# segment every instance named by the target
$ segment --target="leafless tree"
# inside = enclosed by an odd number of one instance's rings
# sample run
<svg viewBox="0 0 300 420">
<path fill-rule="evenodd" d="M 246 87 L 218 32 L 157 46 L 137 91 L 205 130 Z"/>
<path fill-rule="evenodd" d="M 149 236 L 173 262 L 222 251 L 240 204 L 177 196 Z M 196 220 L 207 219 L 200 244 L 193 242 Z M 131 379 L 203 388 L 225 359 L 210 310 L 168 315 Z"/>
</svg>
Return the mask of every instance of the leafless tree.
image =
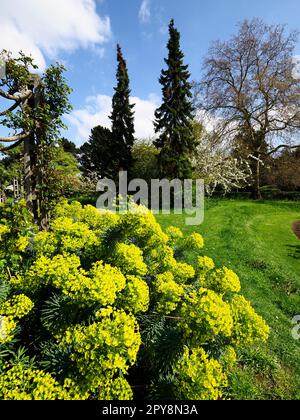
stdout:
<svg viewBox="0 0 300 420">
<path fill-rule="evenodd" d="M 300 73 L 298 77 L 293 56 L 298 36 L 297 32 L 286 33 L 285 27 L 281 25 L 268 26 L 258 19 L 254 19 L 250 21 L 246 20 L 239 25 L 238 33 L 226 42 L 217 41 L 212 46 L 204 62 L 204 75 L 202 81 L 195 83 L 195 103 L 198 110 L 205 111 L 217 121 L 221 136 L 225 137 L 232 142 L 241 136 L 247 141 L 254 180 L 254 198 L 260 198 L 260 169 L 266 158 L 284 148 L 292 148 L 297 147 L 290 138 L 295 138 L 300 128 Z"/>
</svg>

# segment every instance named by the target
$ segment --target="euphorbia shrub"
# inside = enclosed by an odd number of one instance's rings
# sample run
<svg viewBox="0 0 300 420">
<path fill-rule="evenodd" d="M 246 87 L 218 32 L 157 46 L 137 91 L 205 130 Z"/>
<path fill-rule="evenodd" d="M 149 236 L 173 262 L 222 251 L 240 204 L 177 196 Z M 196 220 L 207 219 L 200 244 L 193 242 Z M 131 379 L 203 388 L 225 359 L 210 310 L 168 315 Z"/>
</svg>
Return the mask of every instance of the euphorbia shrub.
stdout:
<svg viewBox="0 0 300 420">
<path fill-rule="evenodd" d="M 220 399 L 228 383 L 228 375 L 236 363 L 236 351 L 239 346 L 248 345 L 267 340 L 270 328 L 240 293 L 240 282 L 238 276 L 228 268 L 216 268 L 212 259 L 203 255 L 204 239 L 197 232 L 185 238 L 179 229 L 171 227 L 164 232 L 151 212 L 143 207 L 132 204 L 129 212 L 123 215 L 99 211 L 91 206 L 82 207 L 79 203 L 63 203 L 58 206 L 49 232 L 37 232 L 28 228 L 14 234 L 13 223 L 7 218 L 0 221 L 0 274 L 0 399 L 129 399 L 133 398 Z M 194 261 L 188 265 L 185 261 L 187 251 L 194 256 Z"/>
</svg>

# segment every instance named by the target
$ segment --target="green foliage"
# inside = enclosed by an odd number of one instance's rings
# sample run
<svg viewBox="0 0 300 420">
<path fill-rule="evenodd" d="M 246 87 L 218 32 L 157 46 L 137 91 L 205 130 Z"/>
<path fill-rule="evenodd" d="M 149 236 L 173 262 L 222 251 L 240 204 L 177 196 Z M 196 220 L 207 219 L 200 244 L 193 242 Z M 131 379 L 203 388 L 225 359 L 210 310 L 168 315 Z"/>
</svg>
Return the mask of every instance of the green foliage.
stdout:
<svg viewBox="0 0 300 420">
<path fill-rule="evenodd" d="M 72 109 L 69 100 L 69 95 L 71 91 L 64 76 L 65 69 L 61 64 L 51 65 L 41 76 L 34 71 L 38 69 L 34 64 L 32 58 L 20 53 L 16 59 L 8 52 L 2 51 L 0 55 L 5 58 L 8 76 L 0 81 L 0 97 L 14 101 L 13 105 L 3 112 L 0 120 L 0 124 L 12 131 L 19 134 L 14 138 L 10 137 L 7 141 L 12 144 L 8 147 L 9 152 L 16 147 L 23 146 L 19 162 L 22 158 L 24 167 L 23 173 L 25 194 L 27 203 L 40 227 L 44 229 L 48 227 L 48 219 L 56 191 L 57 184 L 48 181 L 54 178 L 53 172 L 57 155 L 54 147 L 58 145 L 60 129 L 65 128 L 62 117 Z"/>
<path fill-rule="evenodd" d="M 180 45 L 180 34 L 174 25 L 173 19 L 169 26 L 169 30 L 170 38 L 167 46 L 169 53 L 168 58 L 164 60 L 168 68 L 162 71 L 160 79 L 160 84 L 162 85 L 163 103 L 157 110 L 155 114 L 155 131 L 159 134 L 159 138 L 155 142 L 155 146 L 160 150 L 159 159 L 160 176 L 173 179 L 177 178 L 182 179 L 187 178 L 191 178 L 192 170 L 190 162 L 190 155 L 195 149 L 196 143 L 193 131 L 192 121 L 193 117 L 193 107 L 191 101 L 192 94 L 191 91 L 192 86 L 189 82 L 190 74 L 188 70 L 188 66 L 183 64 L 184 55 L 181 50 Z"/>
<path fill-rule="evenodd" d="M 112 134 L 110 130 L 101 126 L 97 126 L 91 130 L 91 135 L 88 142 L 84 143 L 80 150 L 80 162 L 82 171 L 86 176 L 90 176 L 96 174 L 98 178 L 115 178 L 117 170 L 116 153 L 113 143 Z"/>
<path fill-rule="evenodd" d="M 134 135 L 135 131 L 134 126 L 134 113 L 133 111 L 134 105 L 130 104 L 130 83 L 128 74 L 127 65 L 122 53 L 121 47 L 117 45 L 117 59 L 118 63 L 117 76 L 117 85 L 115 88 L 115 93 L 112 100 L 112 113 L 110 117 L 112 124 L 111 130 L 100 126 L 93 127 L 89 140 L 80 149 L 80 162 L 84 175 L 88 177 L 97 176 L 98 179 L 106 177 L 110 179 L 118 180 L 118 174 L 120 170 L 125 170 L 131 172 L 133 163 L 132 150 L 135 140 Z"/>
<path fill-rule="evenodd" d="M 32 216 L 26 207 L 25 200 L 21 200 L 16 204 L 9 203 L 6 205 L 0 205 L 0 241 L 2 241 L 3 246 L 0 247 L 0 276 L 4 280 L 11 271 L 8 270 L 16 268 L 21 264 L 25 265 L 31 262 L 26 260 L 25 255 L 25 251 L 30 249 L 30 238 L 37 229 L 32 220 Z"/>
<path fill-rule="evenodd" d="M 28 104 L 24 110 L 17 109 L 16 112 L 6 112 L 0 124 L 15 131 L 23 130 L 25 132 L 32 131 L 38 141 L 37 146 L 42 149 L 44 141 L 52 142 L 58 139 L 59 130 L 65 127 L 62 121 L 62 115 L 71 110 L 68 98 L 71 91 L 67 84 L 63 74 L 65 69 L 61 64 L 52 65 L 47 69 L 41 78 L 35 74 L 32 73 L 32 69 L 36 70 L 37 68 L 31 57 L 28 57 L 21 52 L 17 58 L 13 58 L 9 52 L 2 51 L 1 56 L 5 55 L 6 67 L 6 78 L 0 80 L 0 87 L 6 89 L 10 93 L 22 92 L 34 89 L 34 84 L 39 80 L 39 103 L 33 108 Z M 42 139 L 38 131 L 43 127 L 44 135 Z"/>
<path fill-rule="evenodd" d="M 23 168 L 22 165 L 22 151 L 20 146 L 10 151 L 5 153 L 4 153 L 0 159 L 0 188 L 1 190 L 7 187 L 12 185 L 13 179 L 18 179 L 18 180 L 22 179 Z"/>
<path fill-rule="evenodd" d="M 37 233 L 29 230 L 24 244 L 16 237 L 10 221 L 0 224 L 0 238 L 1 244 L 11 236 L 11 247 L 19 248 L 20 260 L 12 262 L 8 257 L 6 248 L 2 248 L 6 267 L 2 272 L 0 292 L 0 396 L 4 399 L 130 399 L 136 396 L 134 390 L 143 387 L 143 397 L 191 399 L 220 399 L 228 383 L 228 376 L 236 364 L 236 352 L 244 345 L 267 341 L 269 330 L 265 322 L 242 296 L 237 294 L 239 281 L 236 275 L 226 268 L 216 268 L 212 260 L 199 257 L 193 266 L 184 261 L 187 251 L 199 254 L 205 243 L 199 232 L 185 237 L 179 229 L 169 228 L 165 234 L 149 210 L 131 203 L 130 211 L 123 215 L 100 211 L 92 207 L 64 201 L 56 208 L 50 231 Z M 21 354 L 19 358 L 9 358 L 10 353 Z M 181 258 L 175 257 L 175 249 L 180 249 Z M 34 362 L 29 362 L 28 356 L 34 356 Z"/>
<path fill-rule="evenodd" d="M 142 140 L 134 144 L 132 151 L 133 159 L 132 178 L 136 178 L 145 180 L 149 185 L 152 179 L 159 179 L 158 160 L 158 155 L 159 153 L 156 147 L 150 142 L 146 140 Z"/>
<path fill-rule="evenodd" d="M 117 85 L 115 89 L 115 93 L 113 97 L 112 104 L 113 109 L 110 118 L 112 122 L 112 139 L 113 143 L 111 147 L 115 156 L 114 160 L 117 165 L 117 172 L 120 170 L 130 170 L 132 166 L 132 148 L 135 140 L 134 135 L 135 131 L 134 126 L 134 113 L 133 111 L 134 105 L 130 104 L 130 83 L 128 74 L 127 65 L 122 53 L 121 47 L 118 44 L 117 49 L 118 70 L 117 71 Z"/>
<path fill-rule="evenodd" d="M 64 66 L 57 64 L 49 67 L 43 76 L 40 87 L 40 103 L 34 110 L 37 121 L 35 128 L 35 141 L 37 177 L 37 185 L 40 202 L 40 216 L 42 227 L 47 229 L 48 219 L 47 221 L 48 213 L 53 207 L 59 194 L 59 183 L 64 183 L 63 176 L 69 176 L 66 171 L 62 171 L 58 164 L 59 160 L 59 153 L 55 147 L 59 140 L 61 128 L 66 128 L 62 120 L 62 116 L 71 110 L 71 106 L 69 102 L 69 95 L 72 91 L 68 85 L 63 75 L 65 70 Z M 61 186 L 62 194 L 65 187 Z"/>
<path fill-rule="evenodd" d="M 73 142 L 63 137 L 62 137 L 59 142 L 63 149 L 66 153 L 70 153 L 75 157 L 77 158 L 79 151 L 76 146 Z"/>
<path fill-rule="evenodd" d="M 34 63 L 32 58 L 27 56 L 21 52 L 17 58 L 13 58 L 11 53 L 5 50 L 0 51 L 1 58 L 5 59 L 6 65 L 6 78 L 0 80 L 0 86 L 1 90 L 14 94 L 16 92 L 25 92 L 32 84 L 32 80 L 31 69 L 37 70 L 37 67 Z M 16 112 L 9 111 L 3 116 L 1 118 L 0 124 L 9 129 L 18 132 L 20 129 L 26 131 L 33 127 L 33 122 L 32 115 L 28 115 L 28 109 L 24 112 L 17 108 Z"/>
<path fill-rule="evenodd" d="M 70 152 L 66 152 L 63 146 L 61 145 L 52 148 L 48 165 L 48 176 L 47 189 L 48 199 L 54 204 L 58 202 L 61 198 L 70 196 L 77 193 L 81 190 L 81 185 L 79 164 L 75 156 Z"/>
</svg>

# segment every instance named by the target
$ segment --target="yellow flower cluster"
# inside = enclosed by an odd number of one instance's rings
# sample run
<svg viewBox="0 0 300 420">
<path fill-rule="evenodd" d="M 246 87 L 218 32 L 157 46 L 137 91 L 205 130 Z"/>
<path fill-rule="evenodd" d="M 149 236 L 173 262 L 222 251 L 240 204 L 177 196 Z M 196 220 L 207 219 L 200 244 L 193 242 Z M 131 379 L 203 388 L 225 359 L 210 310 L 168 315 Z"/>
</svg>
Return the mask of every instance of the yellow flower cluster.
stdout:
<svg viewBox="0 0 300 420">
<path fill-rule="evenodd" d="M 174 275 L 175 279 L 178 283 L 185 283 L 189 280 L 193 279 L 195 276 L 195 270 L 191 265 L 181 262 L 177 262 L 172 266 L 171 270 Z"/>
<path fill-rule="evenodd" d="M 223 370 L 221 365 L 217 360 L 211 359 L 208 356 L 202 348 L 195 348 L 191 350 L 186 347 L 182 357 L 179 361 L 175 369 L 175 378 L 177 397 L 182 400 L 216 400 L 222 397 L 221 387 L 226 387 L 228 384 L 227 377 Z"/>
<path fill-rule="evenodd" d="M 115 265 L 121 269 L 124 274 L 140 276 L 146 275 L 147 271 L 147 267 L 143 259 L 143 252 L 138 247 L 133 244 L 129 245 L 122 243 L 118 243 L 116 247 L 115 252 L 112 259 Z"/>
<path fill-rule="evenodd" d="M 16 242 L 16 247 L 17 251 L 21 252 L 21 253 L 25 252 L 29 244 L 29 239 L 28 237 L 20 236 L 19 237 Z"/>
<path fill-rule="evenodd" d="M 130 211 L 123 215 L 120 220 L 120 226 L 126 235 L 126 237 L 138 246 L 145 252 L 148 252 L 154 249 L 160 248 L 162 245 L 166 245 L 169 239 L 167 235 L 163 231 L 161 227 L 157 222 L 152 212 L 142 206 L 138 206 L 134 204 L 131 207 Z"/>
<path fill-rule="evenodd" d="M 108 264 L 105 264 L 101 261 L 94 264 L 91 270 L 87 272 L 80 267 L 80 258 L 75 255 L 56 255 L 53 259 L 43 256 L 38 259 L 24 276 L 22 284 L 25 289 L 33 291 L 50 284 L 56 288 L 62 291 L 62 293 L 81 304 L 95 303 L 97 302 L 103 305 L 113 304 L 117 297 L 117 293 L 124 289 L 126 284 L 126 279 L 119 269 Z"/>
<path fill-rule="evenodd" d="M 241 289 L 241 286 L 239 278 L 233 271 L 225 267 L 211 272 L 206 275 L 202 282 L 202 286 L 213 290 L 219 293 L 234 292 L 238 293 Z"/>
<path fill-rule="evenodd" d="M 197 251 L 201 250 L 204 246 L 204 241 L 203 236 L 197 233 L 193 233 L 184 240 L 184 245 L 185 249 L 190 250 Z"/>
<path fill-rule="evenodd" d="M 73 202 L 69 203 L 68 200 L 62 200 L 55 208 L 54 215 L 55 219 L 62 217 L 66 217 L 71 218 L 75 221 L 82 221 L 82 215 L 84 211 L 84 209 L 80 203 L 78 202 Z"/>
<path fill-rule="evenodd" d="M 231 309 L 233 317 L 234 324 L 233 335 L 234 343 L 238 344 L 246 345 L 250 345 L 256 342 L 261 341 L 267 341 L 268 337 L 269 337 L 270 329 L 262 317 L 257 314 L 254 310 L 250 303 L 244 297 L 240 295 L 235 295 L 231 302 Z"/>
<path fill-rule="evenodd" d="M 81 221 L 89 226 L 89 228 L 99 233 L 104 233 L 108 229 L 113 227 L 117 225 L 119 221 L 119 217 L 118 215 L 108 211 L 101 211 L 92 206 L 89 205 L 83 208 L 82 220 Z"/>
<path fill-rule="evenodd" d="M 55 234 L 52 232 L 41 231 L 36 234 L 33 240 L 34 248 L 35 252 L 38 257 L 43 255 L 46 256 L 50 257 L 54 255 L 57 251 L 58 249 L 58 240 Z"/>
<path fill-rule="evenodd" d="M 195 278 L 195 269 L 190 265 L 183 262 L 178 262 L 174 255 L 174 249 L 169 246 L 164 245 L 152 250 L 150 254 L 150 260 L 148 263 L 149 272 L 155 275 L 158 273 L 163 273 L 169 271 L 173 273 L 176 279 L 180 283 L 184 283 L 188 280 Z"/>
<path fill-rule="evenodd" d="M 133 399 L 133 393 L 131 388 L 128 382 L 124 378 L 120 377 L 118 378 L 109 380 L 101 385 L 99 396 L 99 400 L 107 401 L 111 400 L 115 400 L 128 401 Z"/>
<path fill-rule="evenodd" d="M 229 304 L 224 301 L 220 295 L 211 290 L 205 289 L 199 289 L 201 290 L 191 292 L 185 299 L 180 310 L 180 315 L 182 319 L 180 322 L 180 327 L 187 338 L 196 343 L 201 344 L 208 340 L 214 341 L 218 335 L 229 337 L 231 336 L 233 327 L 233 321 Z"/>
<path fill-rule="evenodd" d="M 203 272 L 205 273 L 214 269 L 215 268 L 215 264 L 213 260 L 209 257 L 205 256 L 203 257 L 198 257 L 197 262 L 197 267 L 198 271 L 202 274 Z"/>
<path fill-rule="evenodd" d="M 165 273 L 158 275 L 155 280 L 155 288 L 157 295 L 157 311 L 162 313 L 169 314 L 174 311 L 175 311 L 178 305 L 179 304 L 184 293 L 184 288 L 180 285 L 174 280 L 174 275 L 170 272 L 165 272 Z"/>
<path fill-rule="evenodd" d="M 146 282 L 138 277 L 132 276 L 126 276 L 126 287 L 120 295 L 120 306 L 124 309 L 134 313 L 146 312 L 149 308 L 150 294 L 149 288 Z"/>
<path fill-rule="evenodd" d="M 81 222 L 87 225 L 90 229 L 101 233 L 105 232 L 109 228 L 115 226 L 119 220 L 119 216 L 111 212 L 107 211 L 101 211 L 90 205 L 84 207 L 78 202 L 67 203 L 69 202 L 65 200 L 56 206 L 55 213 L 55 218 L 71 218 L 75 222 Z"/>
<path fill-rule="evenodd" d="M 169 242 L 171 245 L 175 245 L 179 240 L 183 238 L 183 234 L 181 230 L 179 228 L 172 226 L 171 226 L 166 229 L 166 234 L 167 234 L 169 238 Z"/>
<path fill-rule="evenodd" d="M 7 225 L 0 224 L 0 240 L 2 240 L 2 236 L 6 235 L 6 234 L 10 233 L 10 231 L 9 227 L 5 226 Z"/>
<path fill-rule="evenodd" d="M 14 320 L 13 317 L 8 317 L 0 315 L 0 344 L 9 343 L 14 337 L 13 333 L 17 326 L 17 324 Z"/>
<path fill-rule="evenodd" d="M 51 227 L 56 236 L 59 241 L 58 252 L 77 252 L 93 245 L 99 245 L 99 241 L 96 235 L 86 224 L 79 222 L 75 222 L 70 218 L 57 218 L 51 225 Z"/>
<path fill-rule="evenodd" d="M 60 343 L 61 347 L 71 345 L 73 350 L 70 357 L 76 364 L 80 372 L 88 383 L 91 389 L 95 389 L 108 379 L 119 373 L 126 374 L 128 370 L 135 362 L 141 343 L 138 324 L 135 318 L 121 310 L 113 310 L 111 307 L 98 311 L 99 322 L 96 322 L 86 327 L 79 325 L 68 329 Z"/>
<path fill-rule="evenodd" d="M 110 305 L 114 303 L 117 297 L 118 292 L 120 292 L 124 289 L 126 285 L 126 281 L 125 277 L 119 269 L 111 266 L 100 261 L 94 264 L 92 269 L 89 273 L 91 277 L 89 281 L 85 291 L 82 289 L 81 291 L 82 295 L 82 299 L 89 300 L 100 303 L 103 305 Z"/>
<path fill-rule="evenodd" d="M 100 242 L 97 236 L 96 232 L 92 231 L 89 226 L 81 222 L 74 222 L 73 218 L 61 217 L 52 222 L 51 226 L 52 232 L 39 232 L 34 238 L 34 248 L 37 256 L 44 255 L 49 257 L 55 255 L 55 253 L 75 253 L 77 254 L 93 246 L 98 246 Z"/>
<path fill-rule="evenodd" d="M 0 315 L 12 317 L 18 319 L 20 319 L 27 315 L 32 309 L 34 305 L 32 301 L 26 296 L 21 294 L 22 295 L 16 295 L 14 296 L 10 299 L 1 304 L 0 305 Z"/>
<path fill-rule="evenodd" d="M 3 400 L 75 400 L 86 399 L 88 395 L 82 395 L 77 391 L 74 383 L 67 379 L 62 387 L 50 374 L 39 370 L 26 369 L 20 364 L 18 364 L 9 369 L 5 370 L 0 376 L 0 398 Z"/>
<path fill-rule="evenodd" d="M 75 288 L 76 284 L 75 280 L 78 279 L 78 283 L 80 283 L 80 278 L 84 273 L 79 270 L 80 264 L 80 259 L 75 255 L 57 255 L 52 259 L 42 255 L 42 256 L 37 259 L 23 277 L 15 280 L 26 290 L 30 290 L 32 293 L 36 291 L 51 284 L 57 287 L 61 287 L 63 283 L 68 283 L 68 281 L 72 282 L 73 279 Z M 80 287 L 77 283 L 77 287 L 80 288 Z"/>
<path fill-rule="evenodd" d="M 19 320 L 25 316 L 31 311 L 33 307 L 33 303 L 27 296 L 23 295 L 17 295 L 6 301 L 0 304 L 0 343 L 7 343 L 11 341 L 14 337 L 13 333 L 17 326 L 16 320 Z"/>
<path fill-rule="evenodd" d="M 162 247 L 153 248 L 150 252 L 150 256 L 149 267 L 151 274 L 161 273 L 162 272 L 170 270 L 170 269 L 176 265 L 176 261 L 174 257 L 174 252 L 173 248 L 170 247 L 165 245 L 160 246 Z"/>
</svg>

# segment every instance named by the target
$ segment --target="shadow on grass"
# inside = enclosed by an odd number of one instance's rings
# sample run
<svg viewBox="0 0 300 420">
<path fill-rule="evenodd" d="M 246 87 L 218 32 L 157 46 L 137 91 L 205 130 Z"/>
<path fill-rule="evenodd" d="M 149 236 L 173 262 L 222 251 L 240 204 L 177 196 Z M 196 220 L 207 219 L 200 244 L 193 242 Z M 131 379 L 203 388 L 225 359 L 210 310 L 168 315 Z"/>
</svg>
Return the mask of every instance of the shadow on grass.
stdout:
<svg viewBox="0 0 300 420">
<path fill-rule="evenodd" d="M 271 205 L 272 207 L 276 207 L 280 209 L 292 210 L 298 212 L 300 209 L 300 202 L 298 201 L 291 201 L 277 200 L 279 201 L 273 200 L 252 200 L 252 203 L 263 205 Z"/>
<path fill-rule="evenodd" d="M 286 245 L 286 246 L 289 250 L 289 256 L 295 259 L 300 259 L 300 245 Z"/>
</svg>

